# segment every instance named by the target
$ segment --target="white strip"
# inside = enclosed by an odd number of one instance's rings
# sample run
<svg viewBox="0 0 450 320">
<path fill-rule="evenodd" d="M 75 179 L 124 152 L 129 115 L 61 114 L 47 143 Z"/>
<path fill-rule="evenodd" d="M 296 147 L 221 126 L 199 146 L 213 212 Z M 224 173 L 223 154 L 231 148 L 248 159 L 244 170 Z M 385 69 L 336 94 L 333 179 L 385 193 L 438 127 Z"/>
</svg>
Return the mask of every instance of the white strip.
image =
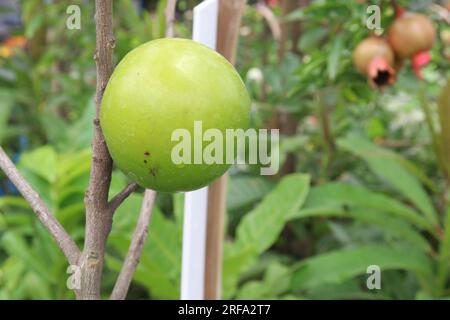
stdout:
<svg viewBox="0 0 450 320">
<path fill-rule="evenodd" d="M 181 289 L 181 300 L 200 300 L 204 299 L 204 282 L 206 239 L 207 211 L 207 201 L 208 187 L 203 188 L 195 191 L 185 193 L 183 237 L 182 260 Z M 218 13 L 219 4 L 217 0 L 206 0 L 194 8 L 193 35 L 193 40 L 201 43 L 215 50 L 216 48 Z"/>
</svg>

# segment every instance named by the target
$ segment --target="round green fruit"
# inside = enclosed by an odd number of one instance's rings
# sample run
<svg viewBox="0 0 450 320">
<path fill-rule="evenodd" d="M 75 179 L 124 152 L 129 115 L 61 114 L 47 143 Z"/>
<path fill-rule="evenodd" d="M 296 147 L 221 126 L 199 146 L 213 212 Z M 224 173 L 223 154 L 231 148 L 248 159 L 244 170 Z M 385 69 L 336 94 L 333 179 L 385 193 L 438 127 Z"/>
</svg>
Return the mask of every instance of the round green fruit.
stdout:
<svg viewBox="0 0 450 320">
<path fill-rule="evenodd" d="M 191 155 L 194 159 L 194 121 L 201 121 L 203 132 L 213 128 L 217 129 L 225 136 L 225 129 L 245 129 L 249 123 L 250 98 L 240 77 L 233 67 L 224 57 L 207 47 L 190 40 L 180 39 L 161 39 L 149 42 L 138 47 L 127 54 L 115 69 L 105 90 L 102 102 L 100 118 L 101 127 L 114 163 L 131 179 L 143 187 L 164 192 L 190 191 L 205 186 L 220 176 L 229 168 L 230 164 L 222 163 L 207 164 L 202 160 L 200 164 L 188 163 L 179 163 L 172 161 L 172 151 L 180 141 L 172 140 L 172 135 L 176 129 L 187 129 L 192 139 Z M 202 151 L 209 142 L 202 142 Z"/>
</svg>

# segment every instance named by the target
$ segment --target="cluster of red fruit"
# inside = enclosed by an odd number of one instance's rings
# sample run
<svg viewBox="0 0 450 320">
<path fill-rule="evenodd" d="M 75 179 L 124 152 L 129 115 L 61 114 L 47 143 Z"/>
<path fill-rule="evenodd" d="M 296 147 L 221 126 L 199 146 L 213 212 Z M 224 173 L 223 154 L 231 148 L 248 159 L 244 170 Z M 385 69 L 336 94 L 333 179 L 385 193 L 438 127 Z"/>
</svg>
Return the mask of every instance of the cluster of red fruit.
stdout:
<svg viewBox="0 0 450 320">
<path fill-rule="evenodd" d="M 411 64 L 418 78 L 422 79 L 421 68 L 430 61 L 431 57 L 429 52 L 433 46 L 436 33 L 435 29 L 429 18 L 423 15 L 402 10 L 398 10 L 396 18 L 389 28 L 388 32 L 386 37 L 371 36 L 362 41 L 356 48 L 353 54 L 353 60 L 355 65 L 360 72 L 367 75 L 369 83 L 373 86 L 380 88 L 386 85 L 390 85 L 394 83 L 396 79 L 396 74 L 402 65 L 404 60 L 411 59 Z"/>
</svg>

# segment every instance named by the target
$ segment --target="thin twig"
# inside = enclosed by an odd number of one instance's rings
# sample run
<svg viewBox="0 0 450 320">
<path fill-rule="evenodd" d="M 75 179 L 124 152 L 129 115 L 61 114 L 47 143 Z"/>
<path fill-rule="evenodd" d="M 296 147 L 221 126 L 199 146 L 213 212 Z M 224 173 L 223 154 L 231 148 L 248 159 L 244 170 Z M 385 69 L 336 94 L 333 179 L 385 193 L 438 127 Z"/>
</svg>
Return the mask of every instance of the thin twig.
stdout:
<svg viewBox="0 0 450 320">
<path fill-rule="evenodd" d="M 91 170 L 88 189 L 85 195 L 86 217 L 85 244 L 80 262 L 81 274 L 81 299 L 100 299 L 100 292 L 106 240 L 112 227 L 112 213 L 109 209 L 108 202 L 108 195 L 111 181 L 112 161 L 100 125 L 99 116 L 102 97 L 113 68 L 113 50 L 115 43 L 113 32 L 113 9 L 112 0 L 95 0 L 96 50 L 94 57 L 96 64 L 97 79 L 96 92 L 96 110 L 94 122 L 94 131 L 92 143 L 93 152 Z"/>
<path fill-rule="evenodd" d="M 112 300 L 122 300 L 126 297 L 132 278 L 140 259 L 148 231 L 148 227 L 150 223 L 150 219 L 154 201 L 156 196 L 156 192 L 146 188 L 141 210 L 131 242 L 128 252 L 110 298 Z M 166 37 L 171 38 L 174 34 L 175 13 L 177 4 L 177 0 L 168 0 L 165 12 L 166 20 Z"/>
<path fill-rule="evenodd" d="M 156 196 L 156 192 L 146 188 L 140 214 L 132 239 L 129 249 L 120 273 L 110 297 L 111 300 L 121 300 L 125 299 L 135 271 L 139 262 L 145 241 L 147 237 L 154 200 Z M 165 11 L 166 23 L 166 37 L 173 37 L 174 33 L 174 27 L 176 6 L 177 0 L 168 0 Z"/>
<path fill-rule="evenodd" d="M 147 235 L 150 222 L 151 215 L 156 194 L 154 191 L 147 189 L 145 192 L 139 217 L 137 223 L 127 255 L 118 278 L 117 280 L 110 298 L 112 300 L 121 300 L 125 299 L 134 273 L 139 262 Z"/>
<path fill-rule="evenodd" d="M 174 36 L 174 28 L 175 18 L 176 6 L 177 0 L 168 0 L 167 5 L 165 10 L 166 24 L 166 37 L 170 38 Z"/>
<path fill-rule="evenodd" d="M 110 200 L 108 205 L 110 212 L 114 213 L 119 206 L 128 198 L 130 194 L 134 192 L 138 187 L 137 183 L 133 182 L 131 183 L 130 183 L 120 192 Z"/>
<path fill-rule="evenodd" d="M 281 26 L 278 20 L 278 19 L 271 9 L 263 2 L 265 1 L 261 1 L 256 4 L 255 5 L 255 10 L 264 17 L 268 24 L 272 34 L 277 43 L 279 43 L 281 38 Z"/>
<path fill-rule="evenodd" d="M 17 188 L 36 214 L 38 218 L 54 238 L 71 265 L 76 265 L 80 256 L 80 251 L 76 244 L 60 223 L 56 219 L 52 214 L 47 206 L 40 197 L 38 193 L 34 190 L 21 174 L 2 148 L 0 146 L 0 167 L 5 173 L 10 180 Z"/>
</svg>

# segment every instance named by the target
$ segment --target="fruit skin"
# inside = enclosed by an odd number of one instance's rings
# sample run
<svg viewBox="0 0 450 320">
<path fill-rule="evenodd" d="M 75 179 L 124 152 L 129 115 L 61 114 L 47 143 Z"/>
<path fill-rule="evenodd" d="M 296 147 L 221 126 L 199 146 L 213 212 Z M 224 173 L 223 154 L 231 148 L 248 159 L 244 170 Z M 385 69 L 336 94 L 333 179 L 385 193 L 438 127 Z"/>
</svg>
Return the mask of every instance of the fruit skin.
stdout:
<svg viewBox="0 0 450 320">
<path fill-rule="evenodd" d="M 189 191 L 205 186 L 225 172 L 231 165 L 223 164 L 187 164 L 175 165 L 171 159 L 172 148 L 180 142 L 170 140 L 174 129 L 185 128 L 190 132 L 193 146 L 194 132 L 194 121 L 202 120 L 203 132 L 210 128 L 217 128 L 225 135 L 225 129 L 247 128 L 249 122 L 250 100 L 246 88 L 238 74 L 233 67 L 224 57 L 207 47 L 190 40 L 182 39 L 159 39 L 144 44 L 129 52 L 115 69 L 106 88 L 101 105 L 100 123 L 111 155 L 116 165 L 131 179 L 143 187 L 164 192 Z M 209 143 L 203 142 L 203 148 Z"/>
<path fill-rule="evenodd" d="M 395 80 L 395 71 L 393 67 L 395 64 L 395 55 L 387 40 L 383 38 L 373 36 L 365 39 L 357 45 L 353 53 L 353 61 L 358 71 L 368 76 L 369 82 L 374 86 L 380 86 L 393 83 Z M 380 73 L 386 73 L 386 79 L 379 83 L 378 80 Z"/>
<path fill-rule="evenodd" d="M 364 74 L 368 74 L 368 68 L 369 64 L 374 58 L 378 56 L 383 57 L 390 66 L 393 66 L 395 62 L 395 56 L 387 41 L 385 39 L 377 37 L 370 37 L 360 42 L 354 51 L 353 56 L 353 60 L 355 65 L 360 72 Z"/>
<path fill-rule="evenodd" d="M 402 59 L 411 58 L 416 54 L 421 52 L 430 50 L 433 46 L 436 34 L 435 28 L 429 18 L 423 15 L 409 12 L 405 12 L 395 19 L 388 31 L 388 36 L 389 42 L 397 56 Z"/>
</svg>

